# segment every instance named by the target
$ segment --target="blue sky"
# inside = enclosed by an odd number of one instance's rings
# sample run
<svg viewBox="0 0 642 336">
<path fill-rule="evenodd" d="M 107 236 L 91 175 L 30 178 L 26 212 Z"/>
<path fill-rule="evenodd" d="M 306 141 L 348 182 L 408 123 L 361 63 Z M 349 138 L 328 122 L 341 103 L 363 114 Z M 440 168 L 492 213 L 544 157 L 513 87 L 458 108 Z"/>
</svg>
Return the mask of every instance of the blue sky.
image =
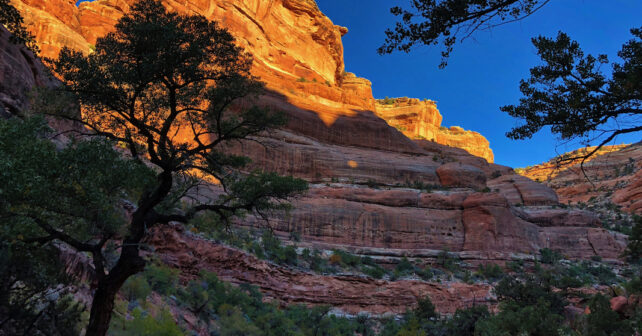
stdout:
<svg viewBox="0 0 642 336">
<path fill-rule="evenodd" d="M 542 35 L 554 37 L 560 29 L 579 42 L 585 51 L 593 54 L 604 53 L 614 59 L 622 44 L 631 38 L 629 28 L 642 26 L 642 0 L 554 0 L 534 15 L 522 21 L 494 29 L 489 32 L 482 31 L 463 44 L 458 44 L 450 58 L 448 67 L 442 70 L 438 68 L 441 50 L 439 46 L 416 48 L 408 54 L 403 53 L 381 56 L 375 52 L 384 40 L 385 28 L 393 26 L 396 18 L 389 13 L 390 6 L 406 4 L 408 0 L 317 0 L 319 7 L 336 24 L 348 27 L 350 32 L 343 38 L 346 70 L 372 80 L 375 98 L 406 96 L 436 100 L 444 119 L 443 124 L 447 126 L 455 125 L 480 132 L 490 141 L 497 163 L 517 167 L 522 167 L 545 161 L 556 155 L 582 146 L 577 142 L 562 146 L 549 131 L 542 131 L 529 140 L 516 141 L 505 138 L 505 133 L 519 122 L 499 110 L 500 106 L 517 103 L 521 95 L 518 89 L 519 80 L 528 77 L 528 70 L 540 61 L 530 41 L 531 37 Z M 642 134 L 619 137 L 615 143 L 628 143 L 640 141 Z"/>
</svg>

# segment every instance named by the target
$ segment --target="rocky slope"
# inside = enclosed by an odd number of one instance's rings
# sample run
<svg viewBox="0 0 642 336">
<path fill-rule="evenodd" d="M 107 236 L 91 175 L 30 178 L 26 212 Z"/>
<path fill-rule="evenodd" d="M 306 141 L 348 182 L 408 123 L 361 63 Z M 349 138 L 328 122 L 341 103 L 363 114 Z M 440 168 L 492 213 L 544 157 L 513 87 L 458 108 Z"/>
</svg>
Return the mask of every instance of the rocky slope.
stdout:
<svg viewBox="0 0 642 336">
<path fill-rule="evenodd" d="M 241 0 L 237 1 L 207 0 L 165 1 L 176 10 L 187 13 L 197 12 L 217 20 L 236 35 L 240 43 L 255 55 L 254 72 L 266 82 L 269 90 L 254 103 L 284 111 L 291 117 L 288 126 L 258 139 L 263 145 L 252 142 L 230 144 L 229 150 L 248 155 L 253 159 L 252 168 L 259 168 L 308 179 L 312 184 L 310 192 L 294 203 L 295 210 L 287 216 L 275 214 L 270 221 L 276 233 L 286 239 L 296 232 L 303 239 L 300 244 L 322 249 L 339 248 L 374 257 L 382 263 L 394 263 L 402 256 L 428 260 L 447 248 L 471 264 L 527 259 L 545 247 L 561 251 L 570 258 L 589 258 L 596 255 L 615 263 L 625 244 L 625 236 L 602 229 L 598 219 L 588 211 L 560 209 L 556 193 L 546 186 L 514 173 L 511 168 L 492 164 L 492 154 L 481 137 L 455 129 L 446 131 L 439 129 L 441 117 L 433 104 L 409 102 L 405 106 L 381 107 L 372 97 L 370 82 L 344 72 L 341 38 L 347 29 L 336 26 L 309 0 Z M 440 302 L 466 300 L 487 295 L 487 288 L 417 282 L 378 282 L 371 279 L 330 277 L 286 270 L 214 244 L 170 232 L 154 243 L 168 260 L 188 273 L 204 268 L 219 272 L 229 281 L 258 283 L 263 290 L 287 302 L 328 303 L 349 311 L 398 312 L 402 306 L 414 303 L 418 295 L 428 293 Z M 97 37 L 109 31 L 133 0 L 100 0 L 75 7 L 70 0 L 15 0 L 16 5 L 22 12 L 41 45 L 44 55 L 53 56 L 65 45 L 88 53 Z M 29 67 L 19 61 L 12 80 L 30 76 Z M 249 216 L 237 224 L 248 227 L 263 227 L 265 223 Z M 386 120 L 395 126 L 414 125 L 408 136 L 419 138 L 412 140 L 388 124 Z M 16 52 L 1 54 L 0 64 L 10 64 Z M 438 144 L 442 141 L 465 142 L 458 148 Z M 457 305 L 443 303 L 445 312 L 454 309 Z M 467 136 L 474 145 L 465 147 Z"/>
<path fill-rule="evenodd" d="M 579 161 L 562 167 L 557 164 L 557 157 L 545 163 L 518 170 L 521 175 L 541 181 L 558 193 L 561 202 L 567 204 L 599 204 L 609 208 L 609 204 L 614 204 L 626 212 L 631 213 L 642 214 L 642 142 L 631 145 L 623 145 L 607 146 L 599 151 L 596 156 L 585 163 L 583 173 Z M 590 147 L 563 154 L 561 157 L 574 157 L 594 148 Z"/>
</svg>

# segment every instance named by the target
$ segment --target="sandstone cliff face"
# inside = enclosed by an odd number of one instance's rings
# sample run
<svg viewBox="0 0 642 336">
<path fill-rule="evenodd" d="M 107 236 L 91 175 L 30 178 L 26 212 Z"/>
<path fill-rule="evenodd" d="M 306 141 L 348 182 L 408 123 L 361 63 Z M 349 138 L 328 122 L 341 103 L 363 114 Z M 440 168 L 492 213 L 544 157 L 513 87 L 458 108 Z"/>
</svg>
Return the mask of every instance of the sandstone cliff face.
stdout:
<svg viewBox="0 0 642 336">
<path fill-rule="evenodd" d="M 471 131 L 466 131 L 460 127 L 454 126 L 448 128 L 441 126 L 442 117 L 434 102 L 429 100 L 420 101 L 419 99 L 403 98 L 393 98 L 395 99 L 378 100 L 376 106 L 376 114 L 411 139 L 423 139 L 449 146 L 463 149 L 473 155 L 481 157 L 492 163 L 494 159 L 493 153 L 489 146 L 489 142 L 481 134 Z"/>
<path fill-rule="evenodd" d="M 243 0 L 239 1 L 205 0 L 175 1 L 165 0 L 165 4 L 171 9 L 185 13 L 198 13 L 218 22 L 234 34 L 239 44 L 253 55 L 255 62 L 253 72 L 268 84 L 273 101 L 280 100 L 301 110 L 286 109 L 291 118 L 288 128 L 327 142 L 360 145 L 394 151 L 413 152 L 417 150 L 415 145 L 400 136 L 385 123 L 408 129 L 402 133 L 411 138 L 425 138 L 443 144 L 464 149 L 491 162 L 493 157 L 487 140 L 479 134 L 454 127 L 449 129 L 441 128 L 441 116 L 434 106 L 422 105 L 412 99 L 392 108 L 375 103 L 369 81 L 344 71 L 342 37 L 348 29 L 333 24 L 311 0 Z M 72 0 L 12 0 L 25 17 L 25 21 L 41 46 L 43 57 L 56 57 L 63 46 L 89 53 L 97 38 L 113 30 L 113 26 L 135 0 L 102 0 L 81 3 L 78 9 Z M 277 102 L 277 108 L 284 104 Z"/>
<path fill-rule="evenodd" d="M 625 212 L 642 214 L 642 143 L 631 145 L 623 145 L 607 146 L 599 151 L 596 156 L 592 157 L 584 165 L 585 177 L 578 160 L 572 164 L 559 167 L 554 159 L 548 162 L 523 169 L 517 170 L 523 175 L 532 179 L 541 181 L 548 186 L 552 188 L 559 194 L 561 202 L 566 204 L 591 203 L 601 202 L 613 203 L 621 207 Z M 573 157 L 586 152 L 593 148 L 584 148 L 562 155 L 566 157 Z"/>
<path fill-rule="evenodd" d="M 53 81 L 46 74 L 45 69 L 41 62 L 27 48 L 13 44 L 9 40 L 10 34 L 4 27 L 0 26 L 0 117 L 5 117 L 13 114 L 17 114 L 28 106 L 27 96 L 31 89 L 37 86 L 55 85 Z"/>
</svg>

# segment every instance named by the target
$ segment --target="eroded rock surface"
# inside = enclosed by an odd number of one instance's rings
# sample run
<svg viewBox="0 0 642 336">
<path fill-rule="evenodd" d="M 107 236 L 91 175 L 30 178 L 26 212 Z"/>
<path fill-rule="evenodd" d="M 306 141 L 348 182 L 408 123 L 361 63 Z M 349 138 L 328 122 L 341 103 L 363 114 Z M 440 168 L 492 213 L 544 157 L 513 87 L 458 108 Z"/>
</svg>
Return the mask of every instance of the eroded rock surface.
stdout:
<svg viewBox="0 0 642 336">
<path fill-rule="evenodd" d="M 195 237 L 179 233 L 171 228 L 166 228 L 155 232 L 148 242 L 155 246 L 156 254 L 165 262 L 181 270 L 185 277 L 195 277 L 203 270 L 215 272 L 223 280 L 238 284 L 243 283 L 250 283 L 258 286 L 267 297 L 289 304 L 304 304 L 329 305 L 346 313 L 354 315 L 366 312 L 373 314 L 402 314 L 410 307 L 415 306 L 418 300 L 429 295 L 438 312 L 451 315 L 458 308 L 470 307 L 474 304 L 490 304 L 493 300 L 489 285 L 481 284 L 470 285 L 462 283 L 431 283 L 409 280 L 387 281 L 358 276 L 332 276 L 320 275 L 278 265 L 262 260 L 242 251 Z"/>
<path fill-rule="evenodd" d="M 479 133 L 472 131 L 466 131 L 460 127 L 454 126 L 447 128 L 441 125 L 443 119 L 434 101 L 409 98 L 398 98 L 378 100 L 376 106 L 376 114 L 388 122 L 391 126 L 395 127 L 408 137 L 412 139 L 423 139 L 452 147 L 461 148 L 473 155 L 481 157 L 492 163 L 494 159 L 493 153 L 489 146 L 489 142 Z"/>
<path fill-rule="evenodd" d="M 642 143 L 630 145 L 623 145 L 609 146 L 599 151 L 596 155 L 585 162 L 583 172 L 578 159 L 574 164 L 560 167 L 554 159 L 548 162 L 524 169 L 519 170 L 520 174 L 530 178 L 539 180 L 556 191 L 564 204 L 593 203 L 597 202 L 610 203 L 620 206 L 625 212 L 642 214 Z M 594 148 L 585 148 L 565 154 L 562 157 L 573 157 L 584 153 Z"/>
</svg>

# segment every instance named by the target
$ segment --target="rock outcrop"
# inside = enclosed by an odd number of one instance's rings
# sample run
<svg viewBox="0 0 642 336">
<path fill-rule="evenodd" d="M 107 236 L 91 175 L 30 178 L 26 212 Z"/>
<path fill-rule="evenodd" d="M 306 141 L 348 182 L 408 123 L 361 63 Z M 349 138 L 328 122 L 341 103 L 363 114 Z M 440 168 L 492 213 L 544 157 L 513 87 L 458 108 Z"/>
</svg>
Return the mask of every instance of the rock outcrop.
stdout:
<svg viewBox="0 0 642 336">
<path fill-rule="evenodd" d="M 10 33 L 2 26 L 0 26 L 0 117 L 18 113 L 26 108 L 28 104 L 28 96 L 33 87 L 40 86 L 53 85 L 53 81 L 46 75 L 45 68 L 37 57 L 25 47 L 16 45 L 9 41 Z"/>
<path fill-rule="evenodd" d="M 544 163 L 523 169 L 516 170 L 521 174 L 534 180 L 538 180 L 555 190 L 564 204 L 611 203 L 621 207 L 625 212 L 642 214 L 642 143 L 630 145 L 624 145 L 606 146 L 585 162 L 582 170 L 579 159 L 563 166 L 557 164 L 559 157 Z M 590 147 L 563 154 L 560 158 L 571 158 L 582 155 L 594 148 Z"/>
<path fill-rule="evenodd" d="M 403 134 L 412 139 L 423 139 L 436 142 L 436 143 L 463 149 L 473 155 L 481 157 L 492 163 L 494 159 L 493 153 L 489 146 L 489 142 L 481 134 L 471 131 L 466 131 L 460 127 L 454 126 L 448 128 L 441 126 L 442 120 L 443 119 L 434 101 L 409 98 L 390 98 L 377 101 L 376 108 L 376 114 L 403 133 Z"/>
<path fill-rule="evenodd" d="M 485 284 L 445 283 L 430 283 L 412 280 L 388 281 L 352 275 L 336 276 L 320 275 L 274 264 L 239 250 L 177 232 L 170 228 L 156 231 L 148 242 L 154 246 L 156 254 L 166 263 L 180 269 L 184 277 L 196 277 L 202 270 L 215 271 L 220 279 L 234 283 L 250 283 L 259 287 L 266 297 L 288 304 L 306 304 L 329 305 L 343 313 L 354 315 L 366 312 L 373 314 L 402 314 L 410 307 L 415 306 L 418 300 L 429 296 L 440 314 L 453 314 L 457 309 L 469 307 L 476 304 L 490 304 L 494 302 L 490 286 Z"/>
</svg>

